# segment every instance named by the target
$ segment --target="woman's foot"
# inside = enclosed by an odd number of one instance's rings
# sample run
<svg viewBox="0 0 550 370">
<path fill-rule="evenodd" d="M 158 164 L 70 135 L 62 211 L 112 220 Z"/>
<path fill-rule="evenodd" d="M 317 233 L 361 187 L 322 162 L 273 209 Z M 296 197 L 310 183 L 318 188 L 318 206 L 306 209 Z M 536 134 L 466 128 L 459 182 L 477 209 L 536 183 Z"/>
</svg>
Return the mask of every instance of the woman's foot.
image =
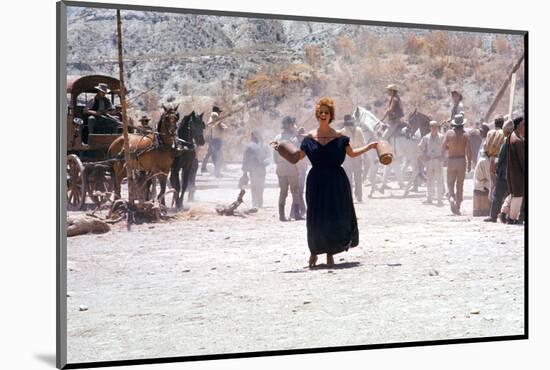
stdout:
<svg viewBox="0 0 550 370">
<path fill-rule="evenodd" d="M 332 254 L 328 254 L 327 252 L 327 265 L 330 266 L 334 265 L 334 259 Z"/>
<path fill-rule="evenodd" d="M 316 266 L 317 260 L 317 255 L 312 255 L 314 254 L 310 255 L 309 262 L 309 267 L 311 268 Z"/>
</svg>

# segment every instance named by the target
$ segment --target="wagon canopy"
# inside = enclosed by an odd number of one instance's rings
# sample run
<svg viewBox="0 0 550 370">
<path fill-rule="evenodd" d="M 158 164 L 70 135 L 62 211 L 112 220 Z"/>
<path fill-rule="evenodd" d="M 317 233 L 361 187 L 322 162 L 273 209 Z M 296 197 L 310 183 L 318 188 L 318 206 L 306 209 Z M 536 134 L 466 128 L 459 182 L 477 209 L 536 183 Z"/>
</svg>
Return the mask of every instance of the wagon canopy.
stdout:
<svg viewBox="0 0 550 370">
<path fill-rule="evenodd" d="M 113 77 L 102 75 L 89 75 L 85 76 L 67 76 L 67 93 L 71 95 L 71 103 L 74 105 L 78 96 L 82 93 L 96 93 L 97 91 L 94 87 L 101 83 L 106 83 L 111 91 L 116 94 L 118 94 L 120 88 L 120 84 L 119 80 Z"/>
</svg>

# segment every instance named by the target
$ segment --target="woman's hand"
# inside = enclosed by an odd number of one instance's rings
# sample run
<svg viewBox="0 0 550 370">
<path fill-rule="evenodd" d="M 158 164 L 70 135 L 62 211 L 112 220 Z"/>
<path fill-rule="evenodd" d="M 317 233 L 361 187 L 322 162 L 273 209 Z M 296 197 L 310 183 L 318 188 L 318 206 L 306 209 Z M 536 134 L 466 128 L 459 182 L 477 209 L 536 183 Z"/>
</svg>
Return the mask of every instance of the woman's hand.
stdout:
<svg viewBox="0 0 550 370">
<path fill-rule="evenodd" d="M 378 145 L 378 141 L 376 141 L 369 143 L 367 146 L 366 152 L 367 151 L 372 149 L 376 149 Z"/>
</svg>

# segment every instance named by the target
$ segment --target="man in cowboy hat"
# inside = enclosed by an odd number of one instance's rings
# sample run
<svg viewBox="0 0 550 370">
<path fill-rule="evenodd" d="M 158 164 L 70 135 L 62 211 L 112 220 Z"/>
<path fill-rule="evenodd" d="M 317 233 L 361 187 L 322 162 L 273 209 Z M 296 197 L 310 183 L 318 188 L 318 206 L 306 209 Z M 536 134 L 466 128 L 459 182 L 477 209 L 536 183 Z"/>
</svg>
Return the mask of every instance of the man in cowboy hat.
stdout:
<svg viewBox="0 0 550 370">
<path fill-rule="evenodd" d="M 150 118 L 147 117 L 147 115 L 142 115 L 139 121 L 143 127 L 149 127 Z"/>
<path fill-rule="evenodd" d="M 296 220 L 303 219 L 300 210 L 304 208 L 301 204 L 302 199 L 300 196 L 299 178 L 300 172 L 297 166 L 285 160 L 275 151 L 273 157 L 276 167 L 276 172 L 280 189 L 278 204 L 280 221 L 288 221 L 285 212 L 286 199 L 288 195 L 289 188 L 292 195 L 292 205 L 291 212 Z M 276 142 L 287 141 L 298 147 L 297 128 L 295 123 L 296 119 L 290 116 L 285 116 L 282 121 L 282 132 L 274 138 Z"/>
<path fill-rule="evenodd" d="M 94 130 L 101 128 L 111 133 L 118 127 L 118 123 L 111 119 L 107 114 L 113 110 L 111 101 L 105 95 L 111 92 L 106 83 L 100 83 L 94 87 L 97 91 L 97 94 L 88 103 L 84 111 L 85 114 L 89 115 L 88 120 L 88 132 L 91 134 L 95 132 Z"/>
<path fill-rule="evenodd" d="M 467 121 L 462 114 L 457 114 L 451 122 L 452 129 L 447 131 L 444 137 L 442 145 L 442 150 L 448 150 L 447 178 L 448 194 L 451 210 L 455 214 L 460 215 L 460 208 L 463 198 L 463 185 L 466 172 L 471 172 L 471 161 L 472 155 L 468 135 L 464 130 L 464 125 Z"/>
<path fill-rule="evenodd" d="M 383 140 L 388 140 L 403 124 L 402 120 L 401 120 L 404 116 L 401 100 L 398 94 L 398 87 L 394 84 L 389 84 L 386 88 L 389 97 L 388 106 L 381 120 L 383 122 L 387 117 L 389 126 L 385 132 L 383 136 Z"/>
<path fill-rule="evenodd" d="M 513 122 L 510 120 L 503 124 L 502 128 L 505 138 L 500 148 L 498 156 L 495 161 L 494 170 L 491 168 L 492 173 L 495 177 L 491 200 L 490 213 L 488 218 L 483 220 L 487 222 L 496 222 L 498 217 L 504 200 L 508 194 L 508 187 L 506 175 L 507 169 L 507 151 L 508 139 L 514 128 Z"/>
<path fill-rule="evenodd" d="M 458 90 L 455 89 L 451 91 L 451 96 L 453 104 L 453 106 L 451 110 L 451 114 L 450 119 L 446 122 L 451 122 L 456 115 L 462 113 L 460 112 L 464 112 L 464 108 L 462 100 L 463 100 L 463 96 L 462 95 Z"/>
<path fill-rule="evenodd" d="M 223 112 L 218 106 L 214 105 L 209 119 L 206 125 L 207 129 L 206 140 L 208 143 L 208 150 L 202 162 L 201 168 L 201 172 L 207 172 L 207 164 L 211 156 L 214 165 L 216 177 L 221 177 L 221 170 L 223 166 L 223 154 L 222 149 L 223 139 L 226 129 L 228 128 L 219 118 L 220 113 Z"/>
<path fill-rule="evenodd" d="M 437 205 L 442 207 L 443 193 L 444 195 L 443 172 L 443 154 L 442 149 L 443 139 L 443 135 L 439 132 L 440 126 L 438 122 L 433 120 L 429 123 L 431 132 L 424 136 L 419 143 L 419 147 L 426 164 L 427 180 L 427 200 L 423 203 L 428 204 L 432 204 L 434 192 L 434 185 L 437 186 Z"/>
<path fill-rule="evenodd" d="M 355 198 L 358 202 L 362 202 L 362 180 L 363 158 L 360 156 L 353 158 L 346 156 L 343 166 L 350 183 L 354 191 Z M 350 145 L 355 148 L 365 146 L 365 139 L 362 130 L 358 127 L 355 126 L 355 121 L 350 113 L 344 116 L 344 127 L 341 132 L 345 135 L 350 138 Z"/>
</svg>

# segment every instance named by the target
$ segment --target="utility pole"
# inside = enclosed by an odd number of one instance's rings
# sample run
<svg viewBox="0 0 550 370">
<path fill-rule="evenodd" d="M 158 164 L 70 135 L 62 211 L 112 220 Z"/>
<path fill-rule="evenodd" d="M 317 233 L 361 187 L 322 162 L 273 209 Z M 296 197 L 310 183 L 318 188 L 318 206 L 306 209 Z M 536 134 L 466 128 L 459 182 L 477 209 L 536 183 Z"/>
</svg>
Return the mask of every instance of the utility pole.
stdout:
<svg viewBox="0 0 550 370">
<path fill-rule="evenodd" d="M 120 86 L 120 96 L 122 112 L 123 126 L 124 148 L 128 185 L 128 213 L 127 226 L 129 230 L 133 218 L 134 196 L 134 184 L 132 163 L 130 159 L 128 129 L 127 109 L 126 105 L 124 77 L 123 60 L 122 35 L 121 24 L 120 9 L 117 9 L 116 13 L 117 29 L 118 53 L 119 74 Z"/>
</svg>

